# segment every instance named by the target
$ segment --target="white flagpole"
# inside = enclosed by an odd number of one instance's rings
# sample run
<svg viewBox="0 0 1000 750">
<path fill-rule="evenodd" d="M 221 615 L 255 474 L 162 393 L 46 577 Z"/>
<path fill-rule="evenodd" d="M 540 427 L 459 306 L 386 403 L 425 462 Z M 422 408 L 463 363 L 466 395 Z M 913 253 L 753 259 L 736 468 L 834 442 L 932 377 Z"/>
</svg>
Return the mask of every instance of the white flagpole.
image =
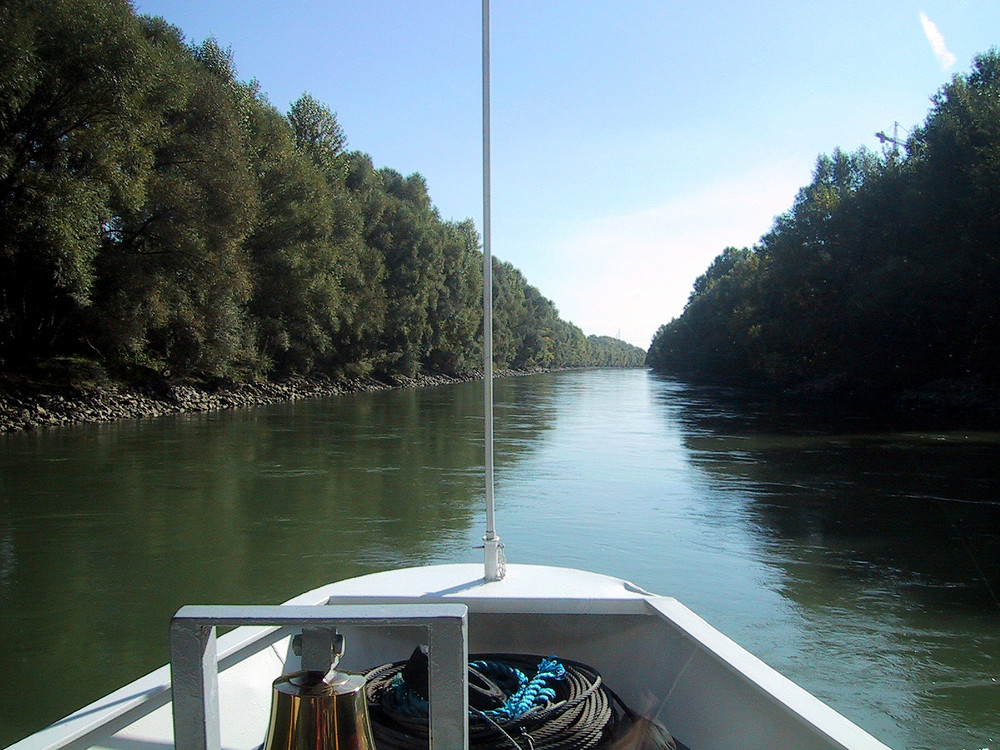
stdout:
<svg viewBox="0 0 1000 750">
<path fill-rule="evenodd" d="M 483 131 L 483 285 L 484 327 L 483 339 L 484 365 L 484 402 L 486 499 L 487 527 L 484 539 L 485 562 L 485 579 L 490 582 L 502 579 L 505 574 L 505 564 L 502 543 L 495 530 L 493 443 L 493 374 L 492 329 L 492 287 L 490 157 L 490 15 L 489 0 L 482 0 L 482 84 L 483 100 L 482 109 Z"/>
</svg>

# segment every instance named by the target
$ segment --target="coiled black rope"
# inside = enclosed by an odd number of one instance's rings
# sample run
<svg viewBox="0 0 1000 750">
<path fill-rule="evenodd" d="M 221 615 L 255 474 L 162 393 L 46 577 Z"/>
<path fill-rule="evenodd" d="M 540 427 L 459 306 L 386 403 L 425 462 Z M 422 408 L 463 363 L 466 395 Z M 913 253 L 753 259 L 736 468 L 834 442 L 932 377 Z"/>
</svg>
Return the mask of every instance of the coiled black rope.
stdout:
<svg viewBox="0 0 1000 750">
<path fill-rule="evenodd" d="M 498 707 L 477 708 L 471 699 L 469 725 L 470 748 L 511 748 L 515 750 L 587 750 L 607 747 L 626 732 L 635 717 L 614 692 L 605 686 L 600 675 L 584 664 L 558 659 L 559 670 L 554 670 L 552 659 L 524 654 L 482 654 L 470 656 L 476 683 L 488 682 L 486 689 L 476 687 L 480 692 L 493 693 L 504 680 L 490 681 L 490 674 L 513 670 L 524 675 L 529 685 L 538 674 L 562 673 L 552 679 L 545 679 L 533 705 L 517 715 Z M 411 700 L 410 687 L 423 697 L 426 693 L 426 673 L 413 677 L 415 670 L 412 657 L 409 662 L 398 662 L 378 667 L 366 674 L 368 709 L 378 750 L 409 750 L 428 747 L 428 721 L 425 702 L 422 710 L 414 708 L 421 700 Z M 401 687 L 404 669 L 414 685 Z M 509 700 L 512 688 L 505 684 L 501 690 Z"/>
</svg>

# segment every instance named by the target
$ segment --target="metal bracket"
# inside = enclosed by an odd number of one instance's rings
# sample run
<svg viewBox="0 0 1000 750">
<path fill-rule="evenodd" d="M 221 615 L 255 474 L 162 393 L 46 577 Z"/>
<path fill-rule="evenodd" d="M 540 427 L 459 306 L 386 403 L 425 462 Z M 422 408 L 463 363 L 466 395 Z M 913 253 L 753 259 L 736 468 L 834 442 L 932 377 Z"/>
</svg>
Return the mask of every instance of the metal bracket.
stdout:
<svg viewBox="0 0 1000 750">
<path fill-rule="evenodd" d="M 292 637 L 292 649 L 294 654 L 301 657 L 303 670 L 310 670 L 319 671 L 327 674 L 334 669 L 345 653 L 345 638 L 334 628 L 303 628 L 302 633 Z"/>
<path fill-rule="evenodd" d="M 303 627 L 303 634 L 325 628 L 327 635 L 316 633 L 302 639 L 303 659 L 315 647 L 321 660 L 336 652 L 336 625 L 361 628 L 420 627 L 426 628 L 430 667 L 430 748 L 468 748 L 468 705 L 467 682 L 468 640 L 467 605 L 447 603 L 415 603 L 390 605 L 244 606 L 185 606 L 176 613 L 170 624 L 171 674 L 173 701 L 174 738 L 176 750 L 221 750 L 221 736 L 219 714 L 216 627 L 250 626 Z"/>
</svg>

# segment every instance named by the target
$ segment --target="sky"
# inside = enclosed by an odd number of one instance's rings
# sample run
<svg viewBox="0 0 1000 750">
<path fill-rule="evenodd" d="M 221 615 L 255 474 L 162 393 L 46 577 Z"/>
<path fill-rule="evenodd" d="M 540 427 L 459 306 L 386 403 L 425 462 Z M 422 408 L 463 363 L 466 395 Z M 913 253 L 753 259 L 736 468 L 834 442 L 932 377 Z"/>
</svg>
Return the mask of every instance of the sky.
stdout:
<svg viewBox="0 0 1000 750">
<path fill-rule="evenodd" d="M 793 203 L 797 191 L 810 182 L 817 157 L 839 148 L 881 150 L 876 131 L 903 136 L 926 119 L 933 95 L 956 74 L 969 71 L 974 56 L 1000 44 L 1000 3 L 995 0 L 848 0 L 819 3 L 797 0 L 491 0 L 491 241 L 493 256 L 511 263 L 586 334 L 617 336 L 646 349 L 658 327 L 681 314 L 695 280 L 727 246 L 752 246 Z M 446 220 L 472 219 L 482 231 L 481 2 L 471 0 L 133 0 L 138 13 L 166 18 L 194 44 L 210 36 L 232 51 L 240 80 L 256 79 L 272 104 L 283 112 L 305 91 L 335 111 L 352 149 L 370 154 L 376 166 L 423 175 L 438 213 Z"/>
</svg>

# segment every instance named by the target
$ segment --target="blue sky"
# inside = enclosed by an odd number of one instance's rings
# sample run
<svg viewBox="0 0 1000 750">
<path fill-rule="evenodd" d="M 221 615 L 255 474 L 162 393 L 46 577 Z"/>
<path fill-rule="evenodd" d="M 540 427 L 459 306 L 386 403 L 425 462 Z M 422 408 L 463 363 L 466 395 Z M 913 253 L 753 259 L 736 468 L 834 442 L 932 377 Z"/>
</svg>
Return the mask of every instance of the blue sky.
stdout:
<svg viewBox="0 0 1000 750">
<path fill-rule="evenodd" d="M 874 133 L 899 123 L 901 136 L 926 118 L 932 95 L 956 73 L 968 71 L 973 56 L 1000 43 L 1000 3 L 995 0 L 845 0 L 841 2 L 680 0 L 492 0 L 492 89 L 493 253 L 518 267 L 562 313 L 589 334 L 618 336 L 645 348 L 658 327 L 680 314 L 695 279 L 726 246 L 751 246 L 790 205 L 798 189 L 809 182 L 817 156 L 840 149 L 880 148 Z M 163 16 L 195 43 L 209 36 L 232 48 L 240 79 L 255 78 L 281 112 L 305 90 L 335 111 L 352 148 L 371 154 L 376 165 L 423 175 L 442 218 L 481 222 L 480 0 L 134 0 L 138 13 Z"/>
</svg>

